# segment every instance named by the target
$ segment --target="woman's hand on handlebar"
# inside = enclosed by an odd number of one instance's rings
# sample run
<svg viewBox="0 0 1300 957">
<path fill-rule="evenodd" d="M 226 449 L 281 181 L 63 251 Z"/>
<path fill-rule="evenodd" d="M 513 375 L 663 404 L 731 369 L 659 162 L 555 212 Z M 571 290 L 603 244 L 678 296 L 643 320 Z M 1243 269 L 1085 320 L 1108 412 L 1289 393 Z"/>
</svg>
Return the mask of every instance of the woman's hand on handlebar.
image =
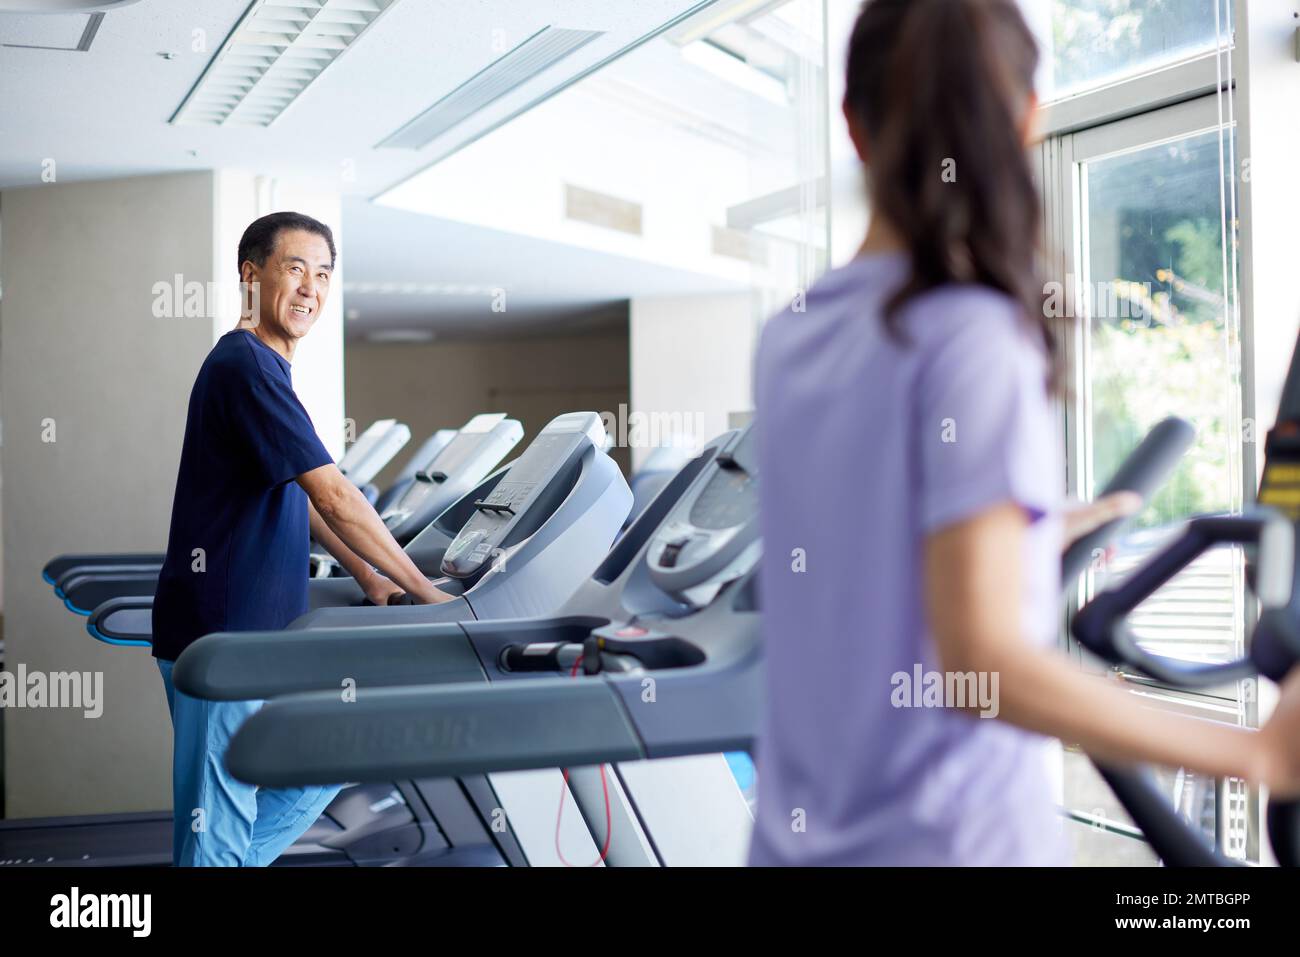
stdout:
<svg viewBox="0 0 1300 957">
<path fill-rule="evenodd" d="M 1063 510 L 1063 548 L 1068 548 L 1072 543 L 1114 520 L 1128 517 L 1140 511 L 1143 505 L 1143 498 L 1135 492 L 1126 491 L 1114 493 L 1086 503 L 1072 503 Z"/>
</svg>

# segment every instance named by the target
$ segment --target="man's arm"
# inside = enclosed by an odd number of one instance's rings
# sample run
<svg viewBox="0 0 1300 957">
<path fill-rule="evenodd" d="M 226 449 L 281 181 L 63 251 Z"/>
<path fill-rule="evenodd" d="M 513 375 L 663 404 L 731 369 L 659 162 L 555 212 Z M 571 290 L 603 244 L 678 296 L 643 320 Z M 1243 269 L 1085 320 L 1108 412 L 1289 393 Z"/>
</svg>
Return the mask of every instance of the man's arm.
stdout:
<svg viewBox="0 0 1300 957">
<path fill-rule="evenodd" d="M 379 604 L 391 593 L 403 590 L 425 603 L 437 603 L 450 600 L 454 597 L 434 587 L 395 540 L 374 509 L 355 485 L 342 474 L 335 464 L 329 463 L 298 476 L 297 480 L 310 499 L 311 527 L 313 535 L 359 583 L 369 598 Z M 387 582 L 370 567 L 377 567 L 391 581 Z"/>
<path fill-rule="evenodd" d="M 349 576 L 355 580 L 369 599 L 376 605 L 384 605 L 391 594 L 400 594 L 402 589 L 386 577 L 375 571 L 371 565 L 350 549 L 334 532 L 320 515 L 315 506 L 309 501 L 309 520 L 312 539 L 321 546 L 333 557 Z"/>
</svg>

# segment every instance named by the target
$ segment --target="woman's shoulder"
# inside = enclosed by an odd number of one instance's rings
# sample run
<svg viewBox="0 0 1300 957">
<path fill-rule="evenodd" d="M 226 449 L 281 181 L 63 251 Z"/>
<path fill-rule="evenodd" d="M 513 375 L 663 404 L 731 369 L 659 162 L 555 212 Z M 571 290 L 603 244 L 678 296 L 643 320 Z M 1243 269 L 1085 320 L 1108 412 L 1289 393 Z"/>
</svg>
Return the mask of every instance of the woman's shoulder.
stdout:
<svg viewBox="0 0 1300 957">
<path fill-rule="evenodd" d="M 918 294 L 904 305 L 899 325 L 926 351 L 940 350 L 978 353 L 999 352 L 1017 354 L 1037 362 L 1046 359 L 1044 340 L 1034 320 L 1021 302 L 1001 290 L 975 283 L 950 283 Z"/>
<path fill-rule="evenodd" d="M 1006 292 L 978 283 L 953 282 L 929 289 L 911 298 L 904 306 L 905 320 L 914 325 L 932 325 L 945 331 L 954 324 L 965 327 L 977 322 L 1006 333 L 1023 331 L 1027 325 L 1024 306 Z"/>
</svg>

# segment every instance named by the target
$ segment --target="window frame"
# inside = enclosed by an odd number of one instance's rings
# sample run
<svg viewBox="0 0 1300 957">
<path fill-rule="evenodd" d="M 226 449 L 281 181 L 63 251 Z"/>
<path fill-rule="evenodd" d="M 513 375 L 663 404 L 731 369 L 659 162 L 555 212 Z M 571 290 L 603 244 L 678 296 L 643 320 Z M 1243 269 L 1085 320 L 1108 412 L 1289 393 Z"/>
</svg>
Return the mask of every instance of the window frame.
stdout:
<svg viewBox="0 0 1300 957">
<path fill-rule="evenodd" d="M 1116 119 L 1088 129 L 1051 138 L 1043 143 L 1040 155 L 1045 174 L 1045 206 L 1049 210 L 1047 244 L 1054 252 L 1053 275 L 1074 277 L 1081 284 L 1089 237 L 1083 205 L 1086 201 L 1085 164 L 1214 131 L 1224 124 L 1215 94 L 1160 108 L 1150 113 Z M 1064 349 L 1067 366 L 1077 378 L 1074 393 L 1057 404 L 1066 446 L 1066 493 L 1082 501 L 1095 480 L 1087 452 L 1090 444 L 1090 424 L 1085 377 L 1090 366 L 1088 315 L 1073 321 Z M 1091 583 L 1085 579 L 1077 595 L 1072 596 L 1075 607 L 1091 595 Z M 1066 646 L 1074 659 L 1086 667 L 1085 656 L 1071 638 Z M 1242 402 L 1249 385 L 1243 368 L 1236 382 Z M 1222 692 L 1197 694 L 1219 703 L 1229 697 Z M 1249 348 L 1244 325 L 1239 331 L 1243 353 Z M 1249 628 L 1251 609 L 1246 604 L 1244 626 Z M 1142 684 L 1160 684 L 1139 678 Z"/>
<path fill-rule="evenodd" d="M 1223 110 L 1220 91 L 1236 96 L 1222 59 L 1228 51 L 1213 51 L 1199 57 L 1048 104 L 1038 110 L 1038 129 L 1045 133 L 1035 156 L 1042 187 L 1047 270 L 1053 277 L 1083 276 L 1087 242 L 1085 163 L 1225 128 L 1238 112 Z M 1090 365 L 1088 315 L 1078 317 L 1062 345 L 1064 361 L 1076 377 L 1078 389 L 1057 403 L 1066 456 L 1067 494 L 1082 500 L 1093 481 L 1088 453 L 1090 424 L 1084 382 Z M 1242 695 L 1239 687 L 1192 692 L 1170 688 L 1151 679 L 1125 675 L 1135 695 L 1178 699 L 1182 709 L 1216 720 L 1225 720 L 1235 707 L 1240 725 L 1258 727 L 1258 696 Z M 1253 391 L 1252 326 L 1237 304 L 1236 329 L 1240 360 L 1234 387 L 1239 390 L 1238 409 L 1245 415 Z M 1246 857 L 1259 861 L 1260 794 L 1252 787 L 1246 797 Z M 1061 646 L 1082 670 L 1098 673 L 1106 671 L 1062 629 Z M 1238 458 L 1243 507 L 1253 502 L 1255 464 L 1251 455 L 1243 454 Z M 1224 841 L 1227 781 L 1217 781 L 1215 809 L 1217 841 Z M 1072 612 L 1090 596 L 1093 582 L 1088 574 L 1069 598 Z M 1243 633 L 1248 635 L 1256 612 L 1255 603 L 1240 595 Z"/>
</svg>

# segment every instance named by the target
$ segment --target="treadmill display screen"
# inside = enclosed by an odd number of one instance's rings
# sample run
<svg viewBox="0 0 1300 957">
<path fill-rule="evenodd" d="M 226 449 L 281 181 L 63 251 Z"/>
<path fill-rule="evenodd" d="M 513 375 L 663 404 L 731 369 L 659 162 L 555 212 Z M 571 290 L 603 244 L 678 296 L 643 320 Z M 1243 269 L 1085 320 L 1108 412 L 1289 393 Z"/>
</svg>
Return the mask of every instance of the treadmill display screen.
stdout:
<svg viewBox="0 0 1300 957">
<path fill-rule="evenodd" d="M 752 428 L 732 453 L 732 463 L 721 467 L 700 493 L 690 511 L 689 521 L 698 528 L 712 530 L 730 528 L 745 524 L 757 511 L 757 478 L 741 463 L 752 463 L 754 459 L 754 432 Z"/>
<path fill-rule="evenodd" d="M 427 466 L 426 471 L 441 472 L 450 476 L 465 466 L 482 445 L 485 437 L 483 433 L 473 434 L 461 433 L 439 452 Z"/>
<path fill-rule="evenodd" d="M 445 574 L 455 577 L 466 577 L 481 568 L 518 520 L 534 501 L 536 489 L 550 481 L 569 456 L 584 440 L 584 433 L 572 431 L 559 432 L 548 430 L 537 437 L 465 525 L 445 554 L 442 568 Z"/>
<path fill-rule="evenodd" d="M 513 466 L 506 478 L 511 484 L 532 484 L 544 479 L 547 475 L 578 442 L 582 435 L 572 432 L 549 434 L 544 432 L 533 441 L 525 452 Z"/>
</svg>

